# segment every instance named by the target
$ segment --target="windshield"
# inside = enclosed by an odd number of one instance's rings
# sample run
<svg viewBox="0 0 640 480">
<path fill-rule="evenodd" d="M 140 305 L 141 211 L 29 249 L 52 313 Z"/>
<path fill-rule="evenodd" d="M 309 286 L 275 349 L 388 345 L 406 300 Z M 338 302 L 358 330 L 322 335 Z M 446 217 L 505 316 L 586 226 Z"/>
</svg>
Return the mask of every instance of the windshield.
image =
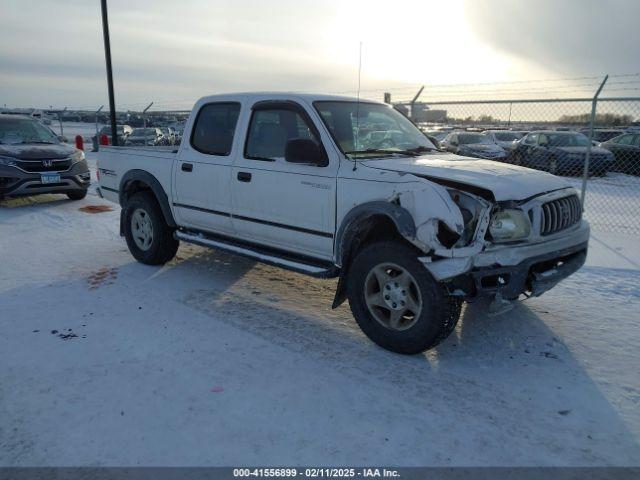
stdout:
<svg viewBox="0 0 640 480">
<path fill-rule="evenodd" d="M 156 130 L 152 128 L 140 128 L 138 129 L 134 129 L 131 134 L 131 136 L 155 136 L 156 134 Z"/>
<path fill-rule="evenodd" d="M 458 134 L 459 140 L 459 144 L 491 144 L 493 143 L 490 138 L 483 134 Z"/>
<path fill-rule="evenodd" d="M 345 101 L 317 101 L 314 105 L 343 153 L 350 157 L 366 155 L 374 156 L 389 155 L 400 153 L 414 153 L 435 149 L 434 145 L 426 137 L 413 123 L 396 110 L 386 105 L 363 102 Z"/>
<path fill-rule="evenodd" d="M 55 144 L 60 143 L 57 137 L 52 131 L 35 120 L 15 117 L 0 118 L 0 142 L 6 144 L 40 143 Z"/>
<path fill-rule="evenodd" d="M 584 147 L 588 145 L 589 141 L 585 135 L 581 134 L 545 134 L 548 139 L 548 143 L 550 146 L 563 147 Z M 544 143 L 541 140 L 540 143 Z"/>
<path fill-rule="evenodd" d="M 494 135 L 497 141 L 512 141 L 518 139 L 522 137 L 517 133 L 513 132 L 494 132 Z"/>
</svg>

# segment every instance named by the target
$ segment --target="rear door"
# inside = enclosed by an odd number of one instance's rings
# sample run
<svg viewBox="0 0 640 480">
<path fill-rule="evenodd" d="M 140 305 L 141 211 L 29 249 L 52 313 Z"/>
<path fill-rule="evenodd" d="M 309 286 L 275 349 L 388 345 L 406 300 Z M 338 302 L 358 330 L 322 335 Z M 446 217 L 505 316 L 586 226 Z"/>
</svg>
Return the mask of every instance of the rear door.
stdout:
<svg viewBox="0 0 640 480">
<path fill-rule="evenodd" d="M 174 167 L 174 184 L 173 207 L 180 225 L 223 234 L 230 234 L 234 232 L 231 220 L 231 171 L 233 160 L 233 143 L 241 105 L 236 102 L 214 102 L 203 105 L 198 112 L 191 130 L 190 138 L 183 138 L 181 149 Z"/>
<path fill-rule="evenodd" d="M 232 177 L 233 222 L 237 235 L 247 240 L 315 258 L 330 259 L 333 254 L 333 236 L 335 228 L 335 190 L 338 159 L 329 152 L 329 165 L 322 167 L 314 165 L 287 163 L 284 158 L 285 147 L 288 140 L 299 138 L 310 139 L 324 149 L 320 131 L 308 112 L 300 104 L 289 101 L 264 101 L 254 104 L 246 129 L 243 151 L 236 156 Z"/>
</svg>

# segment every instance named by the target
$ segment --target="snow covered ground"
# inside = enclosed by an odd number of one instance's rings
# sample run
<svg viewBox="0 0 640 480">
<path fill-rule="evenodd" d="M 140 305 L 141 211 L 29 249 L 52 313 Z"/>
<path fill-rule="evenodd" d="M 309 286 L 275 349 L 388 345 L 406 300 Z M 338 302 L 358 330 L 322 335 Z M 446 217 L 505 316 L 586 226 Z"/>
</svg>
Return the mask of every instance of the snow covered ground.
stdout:
<svg viewBox="0 0 640 480">
<path fill-rule="evenodd" d="M 595 231 L 616 232 L 632 235 L 640 238 L 640 177 L 610 171 L 606 176 L 588 178 L 585 200 L 585 216 Z M 580 192 L 582 184 L 582 178 L 567 177 L 568 181 Z"/>
<path fill-rule="evenodd" d="M 347 307 L 330 310 L 335 282 L 315 280 L 220 252 L 183 244 L 175 260 L 161 268 L 135 263 L 118 233 L 118 207 L 92 195 L 77 203 L 60 196 L 49 195 L 2 202 L 0 209 L 0 465 L 364 465 L 638 465 L 640 453 L 640 247 L 637 237 L 595 231 L 587 264 L 580 272 L 540 298 L 528 300 L 501 317 L 487 318 L 484 305 L 468 305 L 454 334 L 438 348 L 421 356 L 404 357 L 381 350 L 361 335 Z M 93 214 L 82 207 L 105 205 L 113 209 Z"/>
</svg>

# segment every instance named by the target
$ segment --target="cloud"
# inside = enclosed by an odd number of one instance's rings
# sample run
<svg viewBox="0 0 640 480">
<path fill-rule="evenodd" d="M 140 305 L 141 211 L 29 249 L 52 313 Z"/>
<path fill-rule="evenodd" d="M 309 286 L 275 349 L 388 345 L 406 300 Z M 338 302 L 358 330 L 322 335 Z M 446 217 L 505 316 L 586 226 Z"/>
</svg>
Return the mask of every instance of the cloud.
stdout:
<svg viewBox="0 0 640 480">
<path fill-rule="evenodd" d="M 636 0 L 538 0 L 532 1 L 496 0 L 466 0 L 465 13 L 468 23 L 478 37 L 489 45 L 506 53 L 527 59 L 562 76 L 607 73 L 640 73 L 640 56 L 637 49 L 640 44 L 640 29 L 637 22 L 640 17 L 640 3 Z"/>
</svg>

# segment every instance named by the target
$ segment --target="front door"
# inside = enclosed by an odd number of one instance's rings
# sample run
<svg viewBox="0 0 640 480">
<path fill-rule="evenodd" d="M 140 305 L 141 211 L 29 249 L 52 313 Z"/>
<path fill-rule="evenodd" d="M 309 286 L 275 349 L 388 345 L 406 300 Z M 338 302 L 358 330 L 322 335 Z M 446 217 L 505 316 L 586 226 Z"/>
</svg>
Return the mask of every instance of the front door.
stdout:
<svg viewBox="0 0 640 480">
<path fill-rule="evenodd" d="M 288 140 L 301 138 L 314 140 L 322 149 L 320 133 L 306 110 L 300 105 L 293 102 L 268 101 L 255 104 L 246 131 L 244 151 L 239 153 L 235 160 L 232 176 L 233 225 L 238 236 L 251 241 L 296 253 L 322 259 L 331 259 L 333 252 L 333 239 L 335 228 L 335 198 L 337 159 L 329 157 L 329 165 L 323 166 L 285 162 L 285 148 Z"/>
</svg>

